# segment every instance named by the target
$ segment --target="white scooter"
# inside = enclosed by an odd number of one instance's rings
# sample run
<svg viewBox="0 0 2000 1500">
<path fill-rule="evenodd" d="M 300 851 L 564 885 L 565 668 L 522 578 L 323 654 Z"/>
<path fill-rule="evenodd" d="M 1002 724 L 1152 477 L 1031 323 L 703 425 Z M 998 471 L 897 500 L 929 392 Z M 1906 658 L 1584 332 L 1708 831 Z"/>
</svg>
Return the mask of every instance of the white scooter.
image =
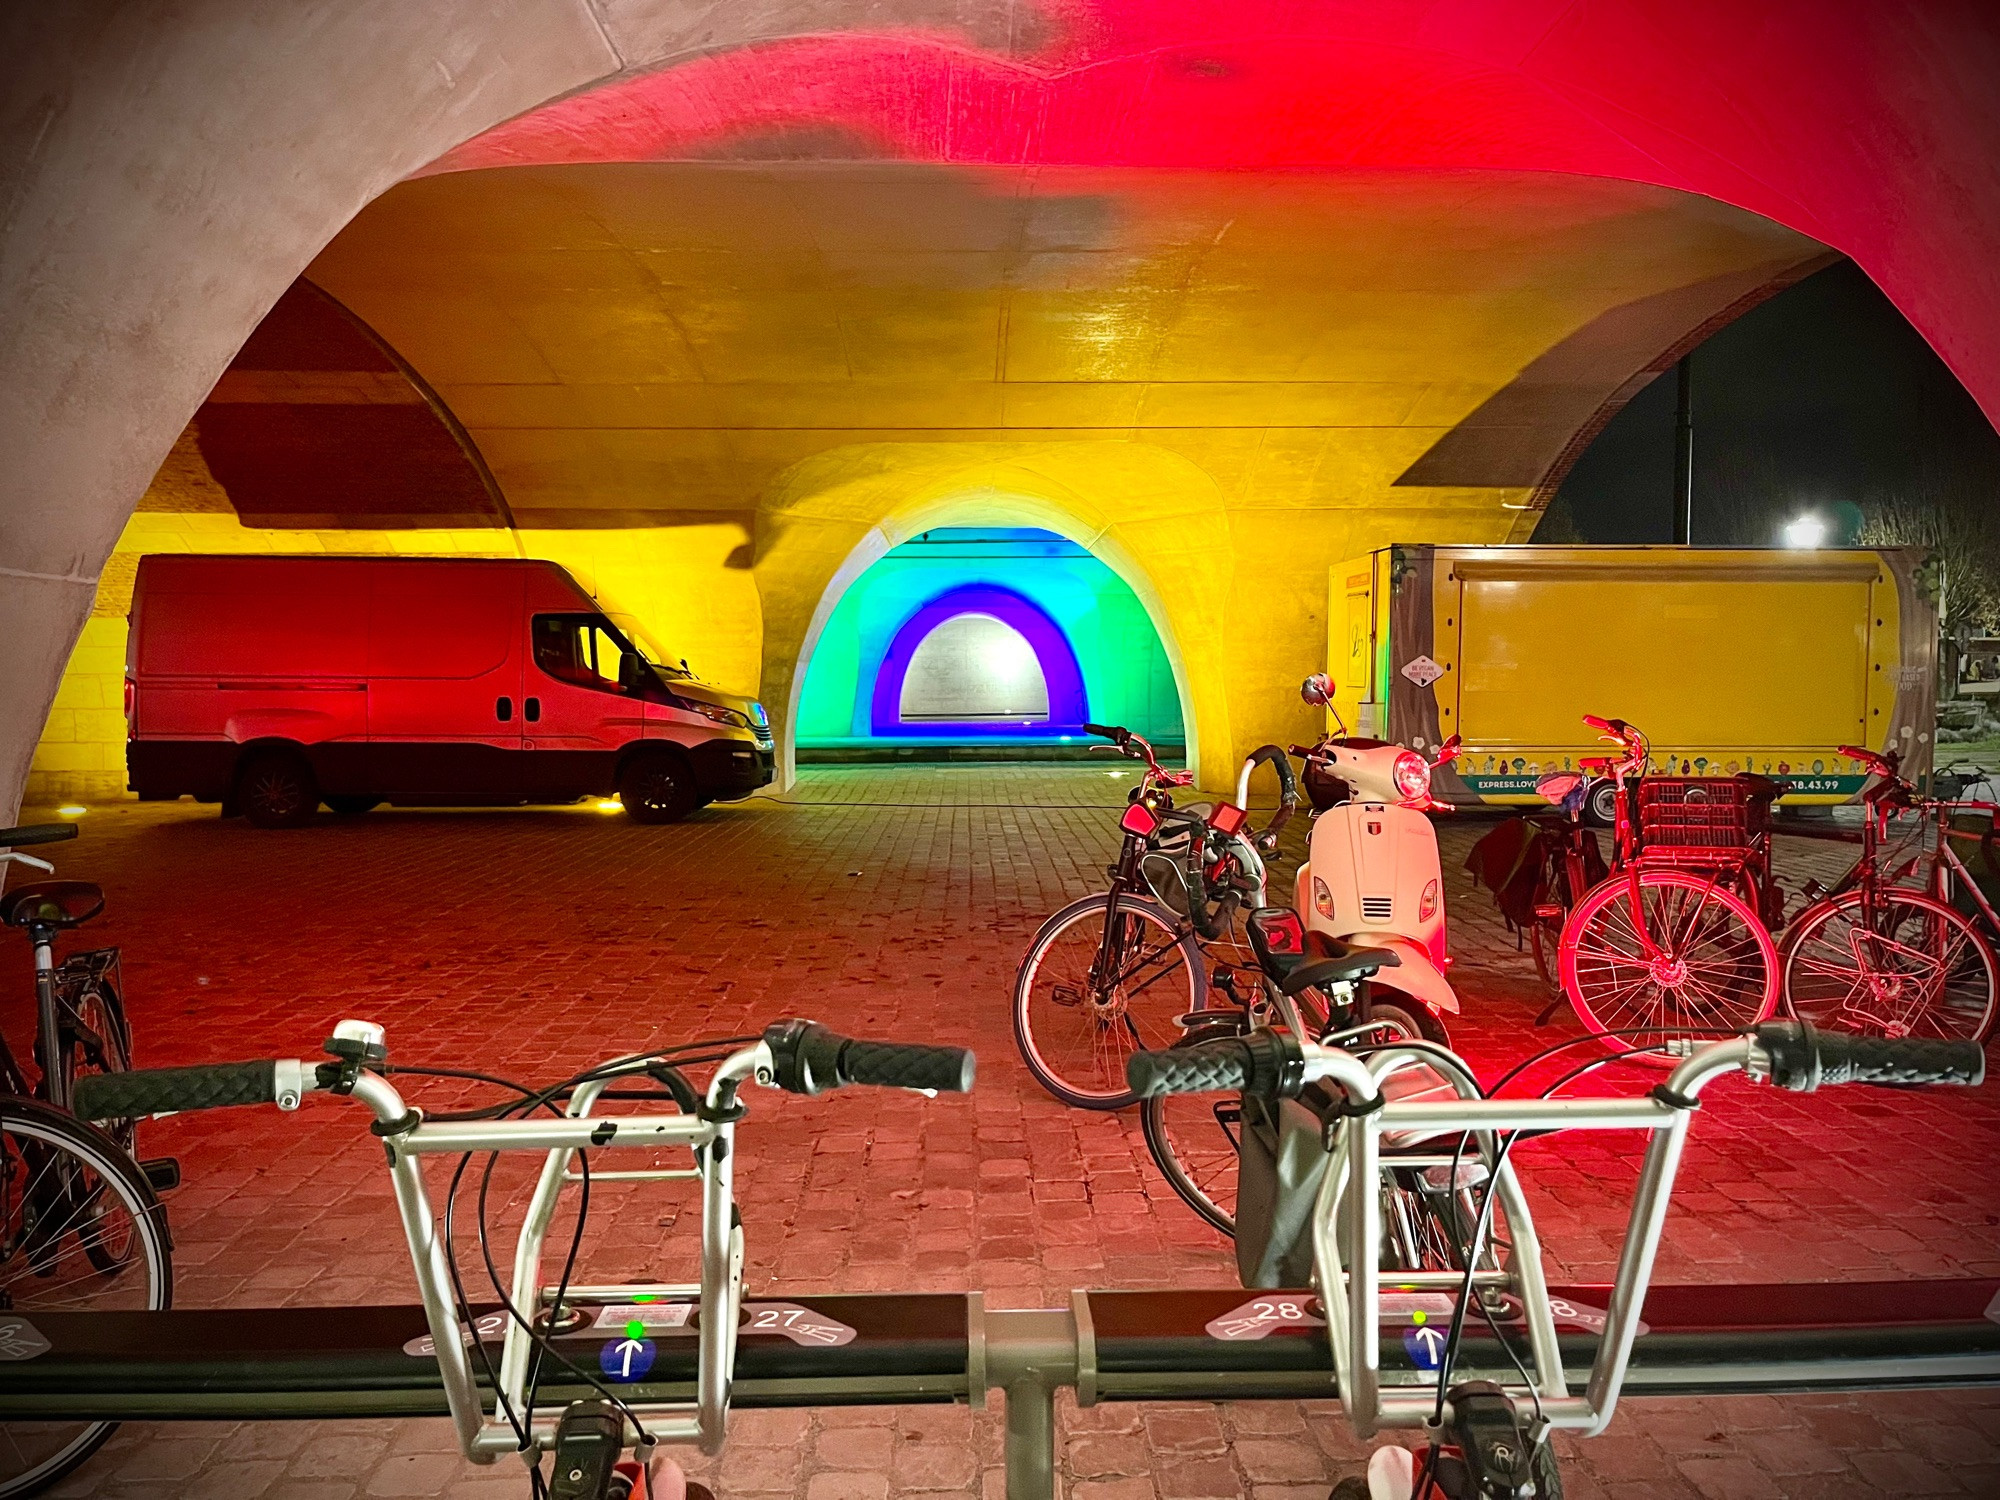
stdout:
<svg viewBox="0 0 2000 1500">
<path fill-rule="evenodd" d="M 1293 902 L 1308 931 L 1350 946 L 1386 949 L 1398 955 L 1399 965 L 1376 972 L 1372 984 L 1401 991 L 1421 1003 L 1433 1016 L 1459 1013 L 1460 1007 L 1445 973 L 1452 962 L 1447 950 L 1445 904 L 1436 834 L 1425 811 L 1448 806 L 1431 797 L 1431 771 L 1458 755 L 1459 737 L 1451 736 L 1432 761 L 1401 745 L 1342 734 L 1325 736 L 1312 748 L 1291 747 L 1306 760 L 1304 783 L 1315 812 L 1307 862 L 1298 870 Z M 1326 674 L 1315 674 L 1302 685 L 1302 698 L 1314 706 L 1327 706 L 1335 689 Z"/>
</svg>

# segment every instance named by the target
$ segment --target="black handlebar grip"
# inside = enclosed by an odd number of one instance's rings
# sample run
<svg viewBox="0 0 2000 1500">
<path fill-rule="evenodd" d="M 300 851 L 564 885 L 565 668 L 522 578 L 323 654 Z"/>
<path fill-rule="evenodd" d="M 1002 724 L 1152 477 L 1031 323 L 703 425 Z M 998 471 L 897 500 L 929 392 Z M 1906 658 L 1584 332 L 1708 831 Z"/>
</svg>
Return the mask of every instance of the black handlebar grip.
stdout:
<svg viewBox="0 0 2000 1500">
<path fill-rule="evenodd" d="M 29 825 L 0 829 L 0 848 L 15 848 L 73 840 L 78 837 L 78 828 L 75 823 L 52 825 Z"/>
<path fill-rule="evenodd" d="M 813 1022 L 795 1019 L 773 1023 L 763 1035 L 772 1057 L 772 1084 L 789 1092 L 810 1097 L 849 1084 L 959 1092 L 969 1091 L 973 1085 L 976 1061 L 973 1052 L 960 1048 L 849 1039 Z"/>
<path fill-rule="evenodd" d="M 1979 1043 L 1960 1040 L 1873 1037 L 1820 1031 L 1805 1022 L 1771 1022 L 1759 1027 L 1755 1037 L 1770 1057 L 1772 1082 L 1791 1091 L 1810 1092 L 1822 1086 L 1857 1083 L 1907 1087 L 1935 1084 L 1979 1085 L 1985 1077 L 1985 1052 Z"/>
<path fill-rule="evenodd" d="M 1239 1091 L 1246 1087 L 1255 1069 L 1247 1038 L 1231 1037 L 1199 1043 L 1192 1046 L 1155 1051 L 1139 1051 L 1128 1056 L 1126 1067 L 1127 1084 L 1140 1099 L 1172 1094 Z"/>
<path fill-rule="evenodd" d="M 1083 727 L 1087 733 L 1110 740 L 1122 746 L 1129 738 L 1129 730 L 1119 726 L 1109 726 L 1092 723 L 1086 723 Z"/>
<path fill-rule="evenodd" d="M 838 1076 L 842 1083 L 963 1093 L 973 1089 L 977 1059 L 970 1049 L 855 1039 L 846 1041 L 837 1055 Z"/>
<path fill-rule="evenodd" d="M 1141 1099 L 1170 1094 L 1239 1091 L 1267 1098 L 1296 1097 L 1303 1082 L 1303 1060 L 1297 1042 L 1287 1035 L 1261 1029 L 1246 1036 L 1220 1038 L 1158 1051 L 1140 1051 L 1127 1057 L 1126 1083 Z"/>
<path fill-rule="evenodd" d="M 77 1114 L 88 1120 L 132 1119 L 154 1114 L 276 1102 L 276 1060 L 267 1060 L 85 1075 L 76 1081 L 72 1100 Z"/>
</svg>

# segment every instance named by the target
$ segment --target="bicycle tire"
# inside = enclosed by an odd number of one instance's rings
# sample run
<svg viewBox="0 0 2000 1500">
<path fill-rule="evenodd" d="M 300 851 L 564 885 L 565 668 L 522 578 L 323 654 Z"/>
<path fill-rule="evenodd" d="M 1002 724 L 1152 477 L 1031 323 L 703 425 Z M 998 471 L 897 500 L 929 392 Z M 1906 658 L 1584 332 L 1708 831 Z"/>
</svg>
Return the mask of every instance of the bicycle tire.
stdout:
<svg viewBox="0 0 2000 1500">
<path fill-rule="evenodd" d="M 1952 906 L 1920 891 L 1898 888 L 1876 893 L 1877 925 L 1865 939 L 1859 914 L 1863 893 L 1855 891 L 1822 900 L 1801 915 L 1787 936 L 1781 959 L 1784 1003 L 1790 1014 L 1819 1028 L 1866 1035 L 1929 1037 L 1983 1042 L 1991 1031 L 2000 1002 L 2000 964 L 1976 924 Z M 1918 996 L 1904 998 L 1904 983 L 1925 964 L 1938 965 L 1942 986 L 1956 984 L 1959 997 L 1942 1008 Z M 1862 971 L 1864 949 L 1873 948 L 1899 963 L 1892 977 L 1874 985 Z M 1899 937 L 1913 918 L 1917 931 Z M 1851 968 L 1842 965 L 1843 956 L 1854 960 Z"/>
<path fill-rule="evenodd" d="M 71 993 L 58 994 L 57 1058 L 66 1083 L 66 1096 L 72 1096 L 77 1078 L 91 1074 L 129 1071 L 132 1066 L 131 1031 L 115 986 L 101 974 L 80 975 Z M 130 1154 L 134 1149 L 135 1121 L 97 1122 L 98 1128 L 118 1142 Z"/>
<path fill-rule="evenodd" d="M 1154 934 L 1125 975 L 1141 981 L 1103 1000 L 1090 996 L 1090 972 L 1111 900 L 1108 892 L 1080 899 L 1052 915 L 1037 933 L 1017 973 L 1012 1008 L 1015 1043 L 1030 1072 L 1051 1095 L 1073 1107 L 1115 1111 L 1138 1101 L 1124 1081 L 1123 1060 L 1133 1050 L 1169 1047 L 1182 1034 L 1179 1017 L 1207 1007 L 1206 962 L 1195 934 L 1169 909 L 1150 897 L 1121 893 L 1117 901 L 1120 918 Z M 1059 1028 L 1058 1011 L 1072 1012 L 1080 1024 Z M 1069 944 L 1056 954 L 1066 935 L 1089 942 Z M 1157 973 L 1147 974 L 1154 958 L 1165 961 Z M 1145 996 L 1136 1020 L 1131 999 Z M 1185 986 L 1168 978 L 1177 972 L 1185 974 Z"/>
<path fill-rule="evenodd" d="M 1775 944 L 1755 910 L 1728 886 L 1680 868 L 1643 867 L 1618 873 L 1587 892 L 1571 914 L 1562 938 L 1561 967 L 1564 991 L 1583 1026 L 1614 1052 L 1636 1052 L 1665 1066 L 1679 1058 L 1643 1049 L 1714 1033 L 1732 1033 L 1770 1018 L 1779 1004 L 1779 968 Z M 1646 934 L 1642 940 L 1631 911 L 1635 892 Z"/>
<path fill-rule="evenodd" d="M 164 1310 L 172 1302 L 172 1263 L 164 1210 L 136 1164 L 108 1135 L 38 1100 L 0 1098 L 0 1294 L 12 1314 L 31 1322 L 36 1310 Z M 118 1424 L 110 1421 L 8 1423 L 0 1440 L 0 1500 L 33 1495 L 71 1472 L 101 1446 Z M 103 1249 L 111 1232 L 106 1218 L 122 1210 L 133 1240 L 108 1270 L 90 1250 L 93 1237 Z M 52 1226 L 44 1221 L 53 1210 L 61 1215 Z M 65 1247 L 73 1239 L 82 1255 Z"/>
</svg>

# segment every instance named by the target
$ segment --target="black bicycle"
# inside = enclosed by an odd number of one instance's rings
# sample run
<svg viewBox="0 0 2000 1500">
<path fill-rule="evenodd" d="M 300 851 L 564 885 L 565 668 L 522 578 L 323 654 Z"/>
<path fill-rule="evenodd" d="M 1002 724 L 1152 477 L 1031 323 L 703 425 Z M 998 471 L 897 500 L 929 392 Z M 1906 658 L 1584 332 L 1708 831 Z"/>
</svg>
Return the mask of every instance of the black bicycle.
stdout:
<svg viewBox="0 0 2000 1500">
<path fill-rule="evenodd" d="M 111 947 L 55 959 L 57 936 L 89 921 L 103 910 L 103 892 L 88 882 L 50 879 L 16 887 L 0 895 L 0 922 L 24 932 L 34 950 L 37 1007 L 33 1084 L 4 1036 L 0 1036 L 0 1358 L 23 1336 L 9 1314 L 43 1311 L 156 1310 L 171 1304 L 170 1241 L 155 1186 L 170 1186 L 177 1173 L 171 1160 L 141 1166 L 133 1157 L 135 1122 L 127 1117 L 94 1128 L 72 1114 L 75 1086 L 86 1077 L 129 1072 L 131 1036 L 119 994 L 118 952 Z M 0 1498 L 32 1494 L 70 1471 L 99 1447 L 117 1424 L 107 1422 L 9 1423 L 0 1433 Z M 0 829 L 0 860 L 54 873 L 50 864 L 16 850 L 75 838 L 74 824 Z"/>
<path fill-rule="evenodd" d="M 1211 1005 L 1205 943 L 1229 934 L 1237 911 L 1264 905 L 1264 863 L 1298 798 L 1290 764 L 1276 746 L 1263 746 L 1245 762 L 1236 803 L 1176 807 L 1172 792 L 1193 784 L 1192 772 L 1165 770 L 1145 738 L 1118 726 L 1085 725 L 1145 768 L 1119 821 L 1123 839 L 1117 861 L 1108 867 L 1109 889 L 1071 903 L 1043 922 L 1020 966 L 1012 999 L 1016 1044 L 1032 1074 L 1053 1096 L 1072 1106 L 1111 1111 L 1137 1102 L 1124 1077 L 1125 1060 L 1132 1052 L 1169 1046 L 1184 1030 L 1183 1018 Z M 1280 777 L 1281 806 L 1263 833 L 1251 833 L 1244 807 L 1251 772 L 1268 761 Z"/>
</svg>

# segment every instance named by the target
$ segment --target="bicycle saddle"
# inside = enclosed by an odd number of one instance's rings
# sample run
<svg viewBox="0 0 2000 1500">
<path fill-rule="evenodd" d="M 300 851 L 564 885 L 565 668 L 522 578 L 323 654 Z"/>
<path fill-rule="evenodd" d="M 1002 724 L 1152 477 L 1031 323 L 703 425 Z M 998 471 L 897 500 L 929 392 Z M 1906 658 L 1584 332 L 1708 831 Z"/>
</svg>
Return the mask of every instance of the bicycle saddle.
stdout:
<svg viewBox="0 0 2000 1500">
<path fill-rule="evenodd" d="M 1369 977 L 1380 969 L 1400 967 L 1400 958 L 1392 951 L 1374 948 L 1355 948 L 1335 956 L 1317 959 L 1301 964 L 1284 977 L 1280 985 L 1281 992 L 1290 997 L 1307 988 L 1337 983 L 1348 983 Z"/>
<path fill-rule="evenodd" d="M 20 886 L 0 896 L 0 922 L 25 929 L 37 927 L 73 928 L 86 922 L 103 911 L 105 902 L 103 890 L 93 883 L 73 880 L 53 880 Z"/>
</svg>

